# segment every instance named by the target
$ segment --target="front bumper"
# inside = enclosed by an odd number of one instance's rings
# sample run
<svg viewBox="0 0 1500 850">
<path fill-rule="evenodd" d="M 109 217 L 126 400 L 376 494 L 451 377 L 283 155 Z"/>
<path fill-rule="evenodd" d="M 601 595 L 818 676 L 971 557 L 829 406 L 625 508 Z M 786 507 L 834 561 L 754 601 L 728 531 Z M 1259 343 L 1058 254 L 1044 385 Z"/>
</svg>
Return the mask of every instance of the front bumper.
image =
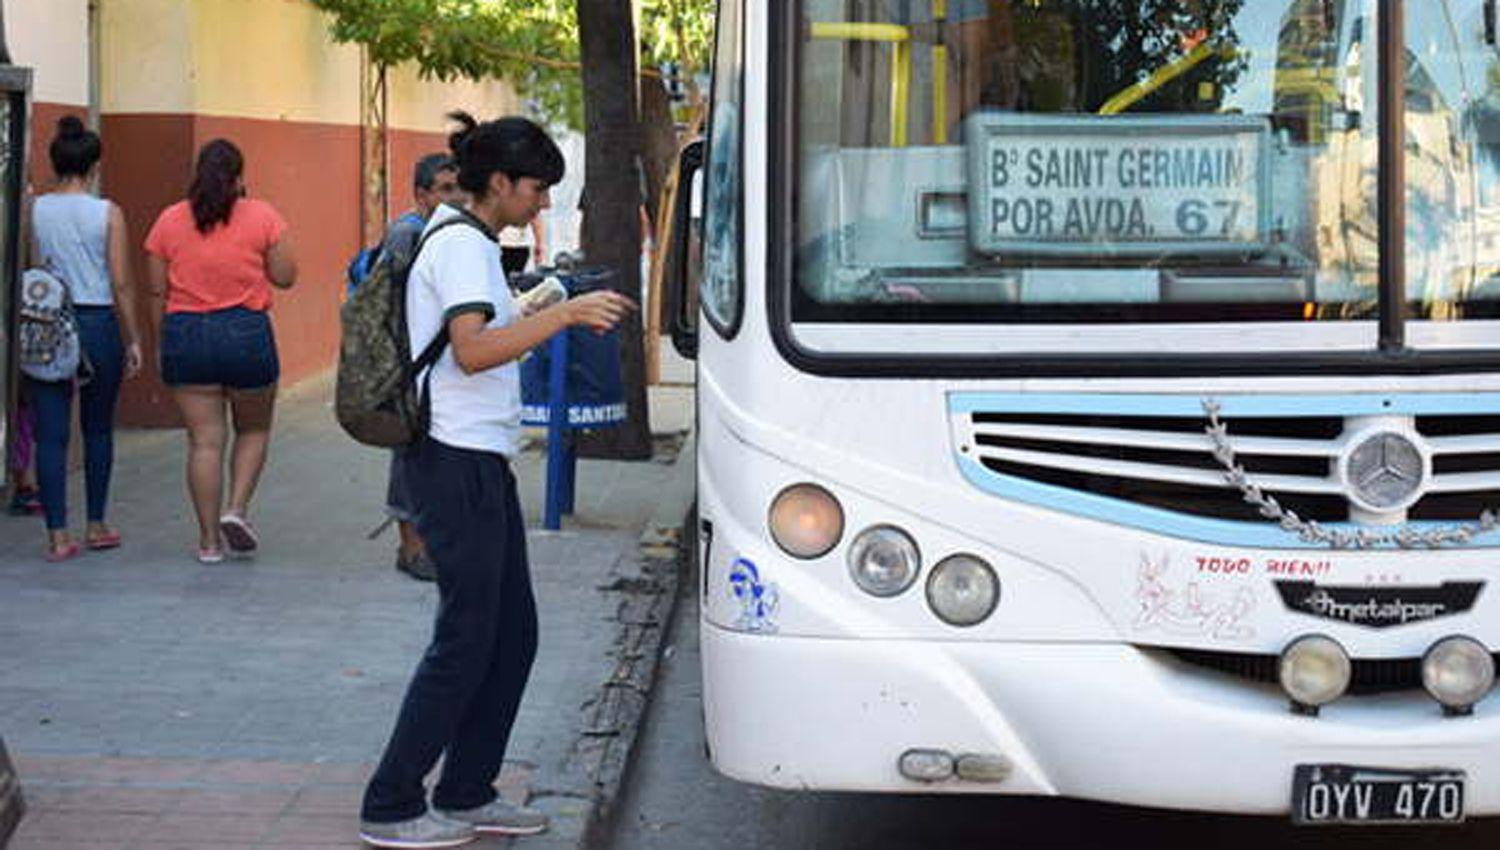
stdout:
<svg viewBox="0 0 1500 850">
<path fill-rule="evenodd" d="M 1258 814 L 1288 813 L 1295 764 L 1340 763 L 1375 767 L 1461 769 L 1468 775 L 1467 814 L 1500 814 L 1500 699 L 1492 695 L 1467 718 L 1444 718 L 1435 702 L 1420 692 L 1342 698 L 1314 718 L 1292 715 L 1280 690 L 1181 664 L 1160 653 L 1119 644 L 793 638 L 739 633 L 702 623 L 706 723 L 712 757 L 718 771 L 741 781 L 782 788 L 919 793 L 992 793 L 1061 796 L 1141 806 Z M 903 778 L 896 765 L 901 752 L 916 748 L 1005 755 L 1015 766 L 1010 778 L 996 784 L 952 780 L 928 785 Z"/>
</svg>

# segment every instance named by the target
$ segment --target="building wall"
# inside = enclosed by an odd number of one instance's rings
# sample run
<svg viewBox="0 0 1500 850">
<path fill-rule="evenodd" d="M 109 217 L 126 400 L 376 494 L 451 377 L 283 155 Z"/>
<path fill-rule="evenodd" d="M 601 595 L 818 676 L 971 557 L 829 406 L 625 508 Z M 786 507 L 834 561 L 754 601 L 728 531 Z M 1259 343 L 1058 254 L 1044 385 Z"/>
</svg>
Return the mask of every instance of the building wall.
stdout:
<svg viewBox="0 0 1500 850">
<path fill-rule="evenodd" d="M 101 191 L 123 207 L 134 251 L 132 266 L 143 293 L 146 261 L 139 247 L 160 209 L 184 197 L 196 150 L 212 138 L 229 138 L 244 150 L 248 192 L 273 204 L 287 219 L 302 273 L 292 291 L 279 292 L 272 312 L 286 387 L 335 363 L 344 267 L 361 243 L 361 52 L 357 47 L 332 43 L 324 16 L 303 0 L 98 0 L 100 81 L 97 96 L 105 149 Z M 38 89 L 32 148 L 40 154 L 53 131 L 58 113 L 88 111 L 88 0 L 3 0 L 16 61 L 35 68 Z M 389 74 L 388 107 L 392 215 L 409 205 L 412 164 L 422 155 L 446 148 L 444 113 L 457 107 L 488 117 L 513 111 L 518 102 L 504 84 L 441 83 L 422 79 L 404 67 Z M 142 379 L 128 383 L 122 399 L 121 422 L 133 425 L 175 424 L 176 412 L 153 368 Z M 147 333 L 147 360 L 156 363 L 154 334 Z M 33 167 L 34 180 L 44 186 L 51 172 Z"/>
<path fill-rule="evenodd" d="M 89 98 L 88 0 L 0 0 L 5 3 L 5 22 L 13 63 L 34 68 L 32 133 L 28 153 L 34 185 L 44 186 L 53 179 L 45 151 L 58 119 L 67 114 L 86 115 Z"/>
</svg>

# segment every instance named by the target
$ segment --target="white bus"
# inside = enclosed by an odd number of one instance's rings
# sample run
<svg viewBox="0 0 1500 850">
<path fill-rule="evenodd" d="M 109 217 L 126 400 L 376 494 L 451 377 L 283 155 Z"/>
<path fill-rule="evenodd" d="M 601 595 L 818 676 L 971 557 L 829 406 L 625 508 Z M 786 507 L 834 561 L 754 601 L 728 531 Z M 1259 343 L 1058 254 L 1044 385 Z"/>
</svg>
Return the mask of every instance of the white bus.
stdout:
<svg viewBox="0 0 1500 850">
<path fill-rule="evenodd" d="M 1500 697 L 1491 696 L 1500 618 L 1500 328 L 1500 62 L 1491 0 L 720 0 L 711 122 L 704 144 L 702 256 L 675 244 L 699 300 L 677 340 L 697 356 L 703 697 L 712 764 L 735 780 L 790 789 L 1061 796 L 1145 806 L 1290 816 L 1299 823 L 1441 823 L 1500 812 Z"/>
</svg>

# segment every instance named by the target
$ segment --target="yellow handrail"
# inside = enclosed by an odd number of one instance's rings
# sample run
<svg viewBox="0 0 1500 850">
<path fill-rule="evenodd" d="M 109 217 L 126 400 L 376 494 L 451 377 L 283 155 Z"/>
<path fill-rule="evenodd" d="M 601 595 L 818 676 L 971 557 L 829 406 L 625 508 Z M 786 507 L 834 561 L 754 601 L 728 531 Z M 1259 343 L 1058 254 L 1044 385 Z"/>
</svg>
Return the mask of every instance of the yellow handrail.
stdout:
<svg viewBox="0 0 1500 850">
<path fill-rule="evenodd" d="M 909 41 L 895 43 L 892 61 L 891 96 L 890 110 L 892 118 L 891 143 L 892 147 L 906 147 L 908 140 L 908 129 L 910 98 L 910 82 L 912 67 L 912 47 Z"/>
<path fill-rule="evenodd" d="M 906 26 L 894 24 L 844 22 L 813 22 L 811 26 L 811 36 L 816 39 L 891 42 L 905 42 L 910 40 L 910 31 Z"/>
<path fill-rule="evenodd" d="M 810 27 L 810 36 L 815 39 L 891 43 L 893 47 L 891 74 L 891 125 L 890 142 L 893 147 L 904 147 L 908 144 L 912 67 L 912 28 L 898 24 L 859 22 L 813 22 Z M 947 79 L 948 53 L 946 45 L 940 43 L 933 45 L 933 136 L 935 144 L 947 144 Z M 948 0 L 931 0 L 934 20 L 940 26 L 946 22 Z"/>
<path fill-rule="evenodd" d="M 947 85 L 948 51 L 945 43 L 940 40 L 933 47 L 932 55 L 933 75 L 933 125 L 932 129 L 934 144 L 944 146 L 947 142 Z M 940 28 L 945 26 L 948 12 L 946 0 L 932 0 L 932 12 L 934 20 Z"/>
<path fill-rule="evenodd" d="M 811 26 L 811 36 L 816 39 L 870 41 L 894 44 L 891 72 L 891 121 L 890 144 L 894 147 L 904 147 L 907 142 L 907 122 L 909 114 L 911 59 L 910 30 L 906 26 L 891 24 L 846 22 L 814 22 Z"/>
<path fill-rule="evenodd" d="M 1124 111 L 1178 77 L 1215 55 L 1221 55 L 1231 59 L 1239 54 L 1234 47 L 1222 47 L 1204 42 L 1176 61 L 1160 68 L 1145 80 L 1123 90 L 1106 102 L 1097 112 L 1101 115 L 1116 115 Z"/>
</svg>

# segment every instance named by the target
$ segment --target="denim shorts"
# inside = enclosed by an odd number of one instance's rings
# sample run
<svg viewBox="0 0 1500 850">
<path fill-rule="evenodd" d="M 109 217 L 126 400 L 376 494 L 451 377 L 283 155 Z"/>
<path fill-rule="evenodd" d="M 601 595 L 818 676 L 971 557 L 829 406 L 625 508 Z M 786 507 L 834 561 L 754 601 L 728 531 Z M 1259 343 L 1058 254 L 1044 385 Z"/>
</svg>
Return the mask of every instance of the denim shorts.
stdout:
<svg viewBox="0 0 1500 850">
<path fill-rule="evenodd" d="M 203 313 L 171 313 L 166 316 L 162 327 L 161 362 L 163 381 L 168 385 L 214 385 L 240 389 L 257 389 L 275 384 L 279 377 L 279 362 L 272 328 L 267 313 L 242 307 Z"/>
</svg>

